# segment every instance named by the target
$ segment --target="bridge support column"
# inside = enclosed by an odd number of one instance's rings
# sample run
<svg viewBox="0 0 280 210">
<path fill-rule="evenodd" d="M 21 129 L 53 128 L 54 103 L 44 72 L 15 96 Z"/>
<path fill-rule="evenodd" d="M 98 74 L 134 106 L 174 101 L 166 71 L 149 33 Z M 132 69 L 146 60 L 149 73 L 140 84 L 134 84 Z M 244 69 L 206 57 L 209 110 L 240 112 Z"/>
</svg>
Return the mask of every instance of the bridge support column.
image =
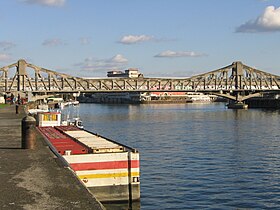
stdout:
<svg viewBox="0 0 280 210">
<path fill-rule="evenodd" d="M 248 107 L 248 105 L 241 101 L 230 101 L 227 105 L 228 109 L 247 109 Z"/>
<path fill-rule="evenodd" d="M 248 105 L 243 102 L 242 97 L 243 99 L 242 90 L 242 79 L 244 72 L 242 63 L 238 61 L 233 63 L 232 74 L 234 78 L 234 82 L 235 90 L 233 94 L 233 95 L 235 98 L 235 100 L 230 101 L 230 103 L 226 105 L 230 109 L 244 109 L 248 108 Z"/>
<path fill-rule="evenodd" d="M 24 91 L 25 89 L 25 78 L 27 74 L 26 71 L 26 61 L 24 60 L 20 60 L 18 61 L 17 70 L 17 78 L 18 82 L 17 87 L 17 91 Z"/>
</svg>

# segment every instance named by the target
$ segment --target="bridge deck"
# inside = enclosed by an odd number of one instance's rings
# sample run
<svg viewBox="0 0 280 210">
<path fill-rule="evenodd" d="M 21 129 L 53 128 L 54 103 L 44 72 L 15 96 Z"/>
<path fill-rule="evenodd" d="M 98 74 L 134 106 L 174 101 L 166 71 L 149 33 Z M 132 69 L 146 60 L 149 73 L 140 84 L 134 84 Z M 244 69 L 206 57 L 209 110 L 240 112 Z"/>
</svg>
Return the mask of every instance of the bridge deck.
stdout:
<svg viewBox="0 0 280 210">
<path fill-rule="evenodd" d="M 2 71 L 2 76 L 0 76 L 0 92 L 5 93 L 23 93 L 32 92 L 33 94 L 62 93 L 74 93 L 79 92 L 83 93 L 108 92 L 153 92 L 157 91 L 164 92 L 177 92 L 182 91 L 186 92 L 191 91 L 204 92 L 220 96 L 240 102 L 252 97 L 259 96 L 264 92 L 275 91 L 280 91 L 280 76 L 274 75 L 245 65 L 238 61 L 216 70 L 186 78 L 177 79 L 171 78 L 147 78 L 143 77 L 135 78 L 106 78 L 88 79 L 69 75 L 42 68 L 26 62 L 25 60 L 19 60 L 19 62 L 0 68 L 0 74 Z M 12 71 L 9 70 L 16 67 L 15 75 L 10 75 Z"/>
</svg>

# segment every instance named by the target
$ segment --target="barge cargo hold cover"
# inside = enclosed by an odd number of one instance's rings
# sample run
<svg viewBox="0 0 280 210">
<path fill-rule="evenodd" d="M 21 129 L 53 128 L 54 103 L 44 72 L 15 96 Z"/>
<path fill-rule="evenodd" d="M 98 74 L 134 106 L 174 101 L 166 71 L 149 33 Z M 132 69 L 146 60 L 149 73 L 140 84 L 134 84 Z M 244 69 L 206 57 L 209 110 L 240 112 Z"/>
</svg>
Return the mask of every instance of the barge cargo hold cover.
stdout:
<svg viewBox="0 0 280 210">
<path fill-rule="evenodd" d="M 99 201 L 103 202 L 107 201 L 114 202 L 133 200 L 140 200 L 140 176 L 139 153 L 134 149 L 94 133 L 84 130 L 82 130 L 74 126 L 39 126 L 38 129 L 44 136 L 49 146 L 56 155 L 75 173 L 78 178 L 92 193 Z M 41 119 L 47 119 L 52 120 L 59 119 L 59 117 L 44 117 Z M 39 113 L 43 115 L 49 115 L 54 113 Z"/>
</svg>

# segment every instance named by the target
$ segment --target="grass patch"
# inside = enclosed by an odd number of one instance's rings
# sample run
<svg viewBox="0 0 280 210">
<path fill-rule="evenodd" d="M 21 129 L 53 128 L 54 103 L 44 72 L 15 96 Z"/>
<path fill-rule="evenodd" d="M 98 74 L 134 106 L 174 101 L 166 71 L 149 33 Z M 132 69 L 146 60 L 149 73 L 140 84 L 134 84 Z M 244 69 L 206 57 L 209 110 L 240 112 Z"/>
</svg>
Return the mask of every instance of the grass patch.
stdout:
<svg viewBox="0 0 280 210">
<path fill-rule="evenodd" d="M 5 107 L 9 105 L 7 104 L 0 104 L 0 108 L 4 108 Z"/>
</svg>

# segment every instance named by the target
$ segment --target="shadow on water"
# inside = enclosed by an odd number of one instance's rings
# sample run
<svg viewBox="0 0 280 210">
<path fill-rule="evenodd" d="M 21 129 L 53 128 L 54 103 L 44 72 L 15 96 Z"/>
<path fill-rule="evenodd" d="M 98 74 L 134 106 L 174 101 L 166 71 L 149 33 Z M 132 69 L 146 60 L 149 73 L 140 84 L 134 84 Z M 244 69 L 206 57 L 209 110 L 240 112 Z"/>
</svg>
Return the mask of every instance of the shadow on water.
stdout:
<svg viewBox="0 0 280 210">
<path fill-rule="evenodd" d="M 121 203 L 102 203 L 104 207 L 108 210 L 128 210 L 132 209 L 134 210 L 138 210 L 142 209 L 140 207 L 140 201 L 134 201 L 134 203 L 133 201 L 131 205 L 129 202 Z"/>
</svg>

